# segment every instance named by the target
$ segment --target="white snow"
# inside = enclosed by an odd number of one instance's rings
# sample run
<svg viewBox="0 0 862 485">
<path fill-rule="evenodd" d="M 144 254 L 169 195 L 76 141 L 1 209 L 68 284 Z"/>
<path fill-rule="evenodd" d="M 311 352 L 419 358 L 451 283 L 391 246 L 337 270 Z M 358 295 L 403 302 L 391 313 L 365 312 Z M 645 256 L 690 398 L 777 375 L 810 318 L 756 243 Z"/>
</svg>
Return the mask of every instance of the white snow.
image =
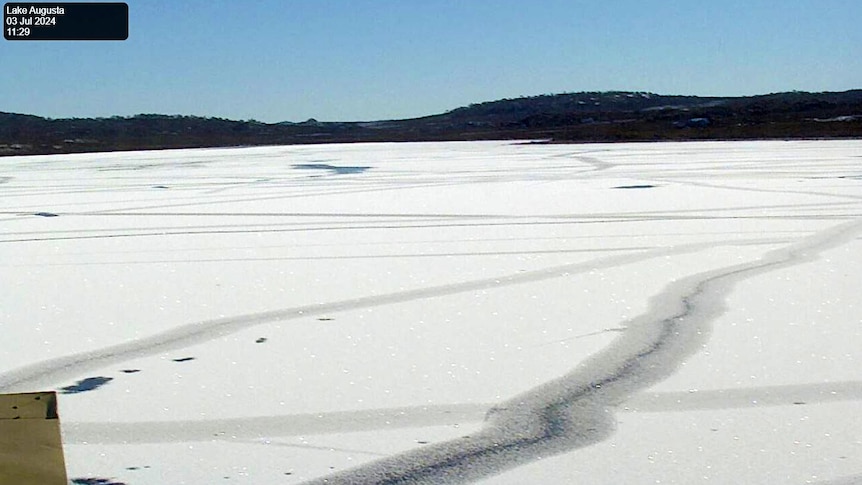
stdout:
<svg viewBox="0 0 862 485">
<path fill-rule="evenodd" d="M 0 393 L 65 388 L 93 376 L 111 379 L 93 390 L 59 395 L 69 477 L 110 478 L 129 485 L 239 483 L 373 483 L 385 477 L 417 483 L 851 483 L 862 478 L 862 303 L 862 159 L 861 141 L 796 141 L 565 145 L 532 145 L 498 142 L 327 145 L 139 152 L 0 158 L 0 336 Z"/>
</svg>

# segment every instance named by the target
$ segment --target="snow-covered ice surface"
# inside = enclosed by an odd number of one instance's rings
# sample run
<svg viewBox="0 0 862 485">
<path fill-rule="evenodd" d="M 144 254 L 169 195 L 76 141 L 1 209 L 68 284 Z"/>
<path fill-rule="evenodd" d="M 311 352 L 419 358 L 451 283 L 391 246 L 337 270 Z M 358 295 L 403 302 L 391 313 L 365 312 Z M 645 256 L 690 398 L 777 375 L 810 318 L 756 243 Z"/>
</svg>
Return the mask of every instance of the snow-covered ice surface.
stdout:
<svg viewBox="0 0 862 485">
<path fill-rule="evenodd" d="M 491 142 L 329 145 L 116 153 L 0 158 L 0 393 L 57 389 L 70 478 L 109 478 L 124 484 L 301 483 L 851 483 L 862 482 L 862 163 L 861 141 L 797 141 L 583 145 L 545 145 Z"/>
</svg>

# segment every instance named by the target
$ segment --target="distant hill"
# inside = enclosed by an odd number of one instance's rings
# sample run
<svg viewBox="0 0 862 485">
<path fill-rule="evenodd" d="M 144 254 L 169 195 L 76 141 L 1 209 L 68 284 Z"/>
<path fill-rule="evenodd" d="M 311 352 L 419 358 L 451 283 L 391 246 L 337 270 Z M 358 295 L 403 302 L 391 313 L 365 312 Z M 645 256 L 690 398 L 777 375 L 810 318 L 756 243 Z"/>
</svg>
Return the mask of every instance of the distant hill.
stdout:
<svg viewBox="0 0 862 485">
<path fill-rule="evenodd" d="M 509 139 L 541 139 L 553 142 L 642 141 L 668 140 L 862 137 L 862 89 L 842 92 L 789 92 L 747 97 L 711 97 L 658 95 L 653 93 L 616 91 L 569 93 L 506 99 L 475 104 L 440 114 L 414 119 L 365 122 L 320 122 L 316 121 L 269 123 L 174 115 L 144 114 L 129 117 L 52 119 L 29 115 L 0 112 L 0 155 L 39 154 L 173 148 L 379 141 L 423 141 Z"/>
<path fill-rule="evenodd" d="M 515 122 L 536 115 L 555 115 L 634 112 L 665 107 L 691 107 L 719 102 L 725 98 L 717 98 L 686 96 L 666 96 L 643 92 L 587 92 L 537 96 L 513 99 L 506 99 L 476 104 L 454 110 L 442 116 L 455 120 L 481 120 L 498 123 Z"/>
</svg>

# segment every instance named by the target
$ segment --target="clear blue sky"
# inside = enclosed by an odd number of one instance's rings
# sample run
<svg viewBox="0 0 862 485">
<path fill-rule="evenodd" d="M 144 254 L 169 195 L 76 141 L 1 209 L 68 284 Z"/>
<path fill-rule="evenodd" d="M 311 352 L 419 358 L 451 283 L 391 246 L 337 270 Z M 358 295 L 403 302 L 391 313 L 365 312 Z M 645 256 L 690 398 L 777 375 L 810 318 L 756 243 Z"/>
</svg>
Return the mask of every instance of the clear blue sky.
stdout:
<svg viewBox="0 0 862 485">
<path fill-rule="evenodd" d="M 596 90 L 639 90 L 665 94 L 744 95 L 793 90 L 838 91 L 862 87 L 862 0 L 248 0 L 130 0 L 130 38 L 123 42 L 16 42 L 0 40 L 0 110 L 54 117 L 90 117 L 147 113 L 186 114 L 267 121 L 336 120 L 372 120 L 411 117 L 443 112 L 470 103 L 525 95 Z"/>
</svg>

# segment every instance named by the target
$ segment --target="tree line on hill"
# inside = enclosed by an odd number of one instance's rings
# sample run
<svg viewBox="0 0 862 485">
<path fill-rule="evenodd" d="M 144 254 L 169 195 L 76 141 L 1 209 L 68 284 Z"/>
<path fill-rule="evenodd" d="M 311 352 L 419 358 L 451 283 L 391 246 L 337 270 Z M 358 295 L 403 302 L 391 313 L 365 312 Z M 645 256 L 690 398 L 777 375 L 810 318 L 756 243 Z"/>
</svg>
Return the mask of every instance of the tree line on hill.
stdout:
<svg viewBox="0 0 862 485">
<path fill-rule="evenodd" d="M 790 92 L 748 97 L 711 97 L 658 95 L 653 93 L 616 91 L 569 93 L 506 99 L 470 105 L 441 114 L 411 119 L 368 122 L 319 122 L 313 119 L 303 122 L 264 123 L 254 120 L 233 120 L 209 117 L 151 114 L 142 114 L 126 117 L 53 119 L 30 115 L 0 112 L 0 155 L 42 154 L 153 149 L 356 142 L 527 139 L 566 143 L 574 142 L 820 138 L 862 138 L 862 90 L 820 93 Z"/>
</svg>

